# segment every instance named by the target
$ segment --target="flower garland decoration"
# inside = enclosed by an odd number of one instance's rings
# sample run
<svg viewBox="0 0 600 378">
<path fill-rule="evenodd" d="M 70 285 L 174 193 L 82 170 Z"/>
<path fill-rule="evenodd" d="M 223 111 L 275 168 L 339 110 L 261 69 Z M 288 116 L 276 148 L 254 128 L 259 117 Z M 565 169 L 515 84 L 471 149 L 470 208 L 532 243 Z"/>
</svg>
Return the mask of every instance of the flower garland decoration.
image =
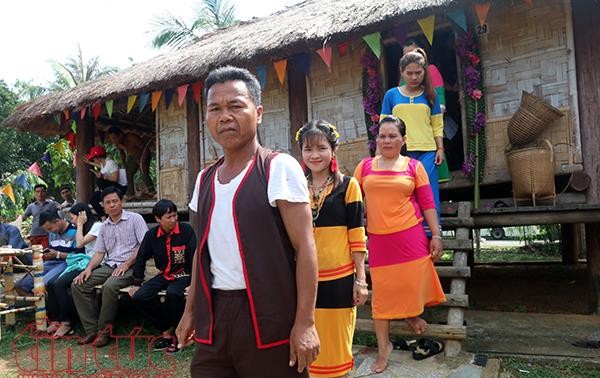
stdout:
<svg viewBox="0 0 600 378">
<path fill-rule="evenodd" d="M 478 46 L 471 32 L 467 32 L 461 37 L 457 46 L 457 52 L 461 61 L 465 83 L 465 94 L 466 120 L 468 132 L 467 155 L 462 167 L 462 171 L 466 176 L 475 178 L 478 185 L 482 180 L 484 171 L 486 154 L 485 141 L 485 128 L 486 124 L 485 105 L 482 87 L 481 60 L 478 51 Z"/>
<path fill-rule="evenodd" d="M 365 114 L 365 121 L 367 129 L 368 142 L 367 143 L 371 156 L 375 156 L 376 146 L 375 138 L 378 132 L 379 112 L 381 108 L 382 92 L 381 85 L 381 81 L 379 73 L 379 61 L 376 56 L 372 53 L 370 49 L 366 49 L 361 58 L 361 63 L 363 67 L 363 80 L 362 84 L 363 92 L 363 106 Z"/>
</svg>

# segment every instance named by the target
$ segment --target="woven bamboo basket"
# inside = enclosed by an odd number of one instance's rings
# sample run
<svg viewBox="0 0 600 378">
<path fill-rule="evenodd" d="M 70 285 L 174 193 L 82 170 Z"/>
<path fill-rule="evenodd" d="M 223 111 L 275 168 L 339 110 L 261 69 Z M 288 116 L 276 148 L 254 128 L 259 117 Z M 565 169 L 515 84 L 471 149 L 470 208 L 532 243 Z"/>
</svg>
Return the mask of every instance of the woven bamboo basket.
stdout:
<svg viewBox="0 0 600 378">
<path fill-rule="evenodd" d="M 524 145 L 532 142 L 541 134 L 545 127 L 563 115 L 561 111 L 552 106 L 542 99 L 524 91 L 522 94 L 521 105 L 509 122 L 507 130 L 509 142 L 513 145 Z"/>
<path fill-rule="evenodd" d="M 508 145 L 505 152 L 508 168 L 512 179 L 513 195 L 515 206 L 521 201 L 531 200 L 534 206 L 536 206 L 536 201 L 543 200 L 552 200 L 556 205 L 556 195 L 554 177 L 554 153 L 552 144 L 547 139 L 542 139 L 523 147 Z"/>
</svg>

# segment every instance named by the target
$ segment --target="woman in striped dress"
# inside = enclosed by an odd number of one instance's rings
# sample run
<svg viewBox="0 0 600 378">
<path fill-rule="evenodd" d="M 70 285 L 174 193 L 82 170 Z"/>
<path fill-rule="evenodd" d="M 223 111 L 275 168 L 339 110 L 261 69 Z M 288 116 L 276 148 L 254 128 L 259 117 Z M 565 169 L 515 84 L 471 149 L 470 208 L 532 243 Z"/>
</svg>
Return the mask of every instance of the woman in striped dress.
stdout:
<svg viewBox="0 0 600 378">
<path fill-rule="evenodd" d="M 355 170 L 354 176 L 358 181 L 365 196 L 369 245 L 369 263 L 372 286 L 372 312 L 378 344 L 378 357 L 372 367 L 373 372 L 378 373 L 386 369 L 392 346 L 389 337 L 389 320 L 404 318 L 417 335 L 426 331 L 427 323 L 419 317 L 425 306 L 431 306 L 444 302 L 445 297 L 433 263 L 442 253 L 442 243 L 435 204 L 427 173 L 420 161 L 399 154 L 405 141 L 406 129 L 403 121 L 393 116 L 386 116 L 380 122 L 376 142 L 380 155 L 361 161 Z M 422 224 L 424 216 L 431 228 L 432 235 L 429 241 Z"/>
<path fill-rule="evenodd" d="M 309 370 L 312 377 L 346 377 L 353 367 L 352 342 L 356 318 L 356 305 L 364 305 L 368 295 L 364 262 L 366 250 L 362 196 L 359 185 L 353 177 L 344 176 L 338 171 L 335 155 L 339 135 L 334 126 L 325 121 L 320 120 L 307 123 L 297 132 L 296 139 L 300 145 L 303 163 L 311 195 L 311 207 L 313 215 L 314 236 L 318 254 L 319 280 L 315 318 L 316 327 L 321 343 L 321 351 L 317 359 L 310 365 Z"/>
</svg>

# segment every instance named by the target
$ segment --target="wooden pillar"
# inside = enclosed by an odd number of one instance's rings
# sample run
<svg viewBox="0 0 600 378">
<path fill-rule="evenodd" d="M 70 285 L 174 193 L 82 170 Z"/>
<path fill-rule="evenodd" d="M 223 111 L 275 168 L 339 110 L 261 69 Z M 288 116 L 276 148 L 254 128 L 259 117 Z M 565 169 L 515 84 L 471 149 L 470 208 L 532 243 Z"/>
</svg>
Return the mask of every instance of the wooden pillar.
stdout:
<svg viewBox="0 0 600 378">
<path fill-rule="evenodd" d="M 293 156 L 300 160 L 301 156 L 300 150 L 295 138 L 297 132 L 308 120 L 308 105 L 306 79 L 303 68 L 293 59 L 288 60 L 288 94 L 289 102 L 290 124 L 290 151 Z"/>
<path fill-rule="evenodd" d="M 187 147 L 188 163 L 187 167 L 188 179 L 187 191 L 190 195 L 189 197 L 191 200 L 197 176 L 201 168 L 200 134 L 201 124 L 199 114 L 199 105 L 195 103 L 192 94 L 188 93 L 186 105 L 187 137 Z M 190 218 L 189 220 L 193 228 L 197 231 L 197 217 L 194 217 L 190 212 Z"/>
<path fill-rule="evenodd" d="M 76 196 L 78 202 L 82 202 L 89 203 L 95 186 L 95 177 L 89 169 L 90 167 L 82 162 L 78 162 L 76 169 Z M 89 153 L 90 149 L 94 145 L 95 137 L 95 123 L 90 117 L 86 117 L 85 119 L 77 124 L 76 143 L 77 152 L 85 154 Z"/>
<path fill-rule="evenodd" d="M 560 224 L 561 235 L 562 257 L 563 264 L 570 265 L 575 265 L 578 263 L 579 255 L 583 247 L 582 238 L 583 228 L 583 224 Z"/>
<path fill-rule="evenodd" d="M 600 10 L 600 3 L 584 0 L 572 0 L 574 40 L 578 90 L 581 142 L 584 172 L 590 176 L 590 184 L 586 194 L 586 203 L 591 204 L 600 204 L 600 154 L 598 154 L 598 142 L 600 138 L 600 109 L 597 105 L 600 101 L 600 93 L 597 88 L 600 81 L 600 73 L 597 68 L 597 64 L 600 59 L 600 47 L 597 42 L 600 38 L 600 24 L 597 20 Z M 585 225 L 587 259 L 590 287 L 590 307 L 592 312 L 600 315 L 600 223 L 594 223 Z"/>
</svg>

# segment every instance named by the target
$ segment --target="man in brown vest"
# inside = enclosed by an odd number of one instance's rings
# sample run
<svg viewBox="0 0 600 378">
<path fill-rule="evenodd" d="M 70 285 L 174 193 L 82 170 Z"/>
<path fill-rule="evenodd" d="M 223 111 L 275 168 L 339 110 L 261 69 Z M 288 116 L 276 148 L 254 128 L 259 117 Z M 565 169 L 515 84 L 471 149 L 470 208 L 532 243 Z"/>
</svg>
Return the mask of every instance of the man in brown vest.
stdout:
<svg viewBox="0 0 600 378">
<path fill-rule="evenodd" d="M 319 354 L 319 342 L 314 323 L 314 314 L 317 286 L 317 263 L 306 179 L 298 162 L 287 154 L 272 152 L 261 147 L 257 139 L 257 128 L 262 119 L 261 90 L 257 78 L 245 69 L 228 66 L 213 70 L 205 80 L 206 102 L 206 123 L 213 139 L 223 147 L 224 155 L 217 163 L 204 169 L 198 176 L 190 207 L 196 214 L 199 226 L 199 247 L 194 259 L 191 284 L 185 311 L 176 332 L 180 347 L 195 339 L 196 349 L 191 366 L 192 377 L 260 378 L 265 377 L 308 377 L 307 367 Z"/>
</svg>

